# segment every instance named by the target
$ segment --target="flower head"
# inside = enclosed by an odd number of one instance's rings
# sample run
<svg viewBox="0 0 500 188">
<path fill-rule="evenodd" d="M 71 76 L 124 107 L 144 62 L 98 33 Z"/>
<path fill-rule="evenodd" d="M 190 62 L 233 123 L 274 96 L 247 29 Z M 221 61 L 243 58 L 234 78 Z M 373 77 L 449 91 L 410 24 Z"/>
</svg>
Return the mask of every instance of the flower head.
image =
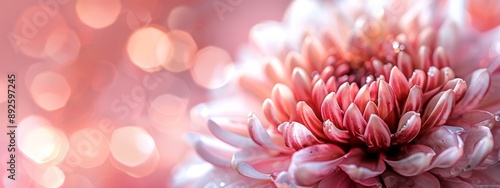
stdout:
<svg viewBox="0 0 500 188">
<path fill-rule="evenodd" d="M 321 10 L 330 11 L 338 30 L 332 31 L 326 26 L 304 27 L 309 29 L 302 38 L 301 48 L 297 50 L 281 46 L 274 50 L 274 55 L 265 58 L 263 68 L 266 78 L 244 75 L 239 79 L 242 87 L 262 98 L 263 118 L 251 113 L 248 117 L 247 126 L 248 133 L 236 133 L 223 129 L 214 121 L 209 121 L 208 127 L 217 138 L 237 148 L 229 160 L 221 155 L 221 150 L 198 139 L 195 145 L 201 157 L 219 167 L 232 168 L 244 177 L 275 185 L 334 187 L 369 186 L 403 187 L 413 185 L 436 187 L 476 184 L 500 184 L 500 179 L 491 177 L 479 179 L 477 175 L 500 170 L 496 165 L 500 162 L 499 125 L 495 125 L 499 118 L 495 113 L 499 109 L 492 105 L 487 109 L 481 102 L 493 96 L 489 93 L 493 71 L 478 66 L 479 62 L 471 62 L 458 58 L 466 55 L 458 45 L 463 45 L 457 23 L 432 10 L 426 16 L 436 16 L 430 20 L 421 15 L 426 8 L 438 8 L 447 4 L 440 1 L 426 1 L 426 3 L 413 5 L 401 5 L 399 12 L 393 13 L 385 6 L 368 10 L 348 3 L 325 3 Z M 262 48 L 266 43 L 257 39 L 254 43 Z M 298 4 L 309 4 L 302 1 L 295 1 L 291 9 Z M 265 87 L 270 85 L 272 89 L 266 92 Z M 347 13 L 341 10 L 352 10 Z"/>
</svg>

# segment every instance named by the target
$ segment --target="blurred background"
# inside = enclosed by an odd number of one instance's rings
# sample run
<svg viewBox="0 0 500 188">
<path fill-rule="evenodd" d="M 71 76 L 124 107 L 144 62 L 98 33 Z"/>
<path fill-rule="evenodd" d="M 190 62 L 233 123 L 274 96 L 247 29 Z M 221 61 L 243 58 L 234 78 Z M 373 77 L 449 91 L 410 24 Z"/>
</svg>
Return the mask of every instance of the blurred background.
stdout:
<svg viewBox="0 0 500 188">
<path fill-rule="evenodd" d="M 173 175 L 181 163 L 191 159 L 194 153 L 185 138 L 185 132 L 206 132 L 204 122 L 192 118 L 197 104 L 204 102 L 221 93 L 233 76 L 239 51 L 249 40 L 249 32 L 255 24 L 268 20 L 281 21 L 290 1 L 286 0 L 109 0 L 38 0 L 16 1 L 2 1 L 0 8 L 0 131 L 0 164 L 2 177 L 0 186 L 11 187 L 172 187 Z M 480 31 L 485 31 L 499 24 L 500 14 L 496 1 L 480 0 L 468 7 L 470 22 Z M 15 74 L 16 125 L 15 152 L 8 152 L 8 146 L 12 141 L 8 135 L 7 100 L 8 74 Z M 11 154 L 15 154 L 15 181 L 10 179 L 9 164 Z"/>
<path fill-rule="evenodd" d="M 1 55 L 0 70 L 0 101 L 1 127 L 0 146 L 1 187 L 171 187 L 172 171 L 181 163 L 193 155 L 190 145 L 185 141 L 184 133 L 194 131 L 203 131 L 202 125 L 191 123 L 190 112 L 193 106 L 208 99 L 211 92 L 225 86 L 233 74 L 235 57 L 238 47 L 248 41 L 248 33 L 252 26 L 264 20 L 281 20 L 286 7 L 289 1 L 241 0 L 167 0 L 29 0 L 25 1 L 2 1 L 0 8 L 0 51 Z M 16 152 L 7 152 L 9 142 L 7 112 L 7 74 L 16 74 L 16 148 Z M 16 181 L 8 179 L 10 154 L 15 154 Z"/>
</svg>

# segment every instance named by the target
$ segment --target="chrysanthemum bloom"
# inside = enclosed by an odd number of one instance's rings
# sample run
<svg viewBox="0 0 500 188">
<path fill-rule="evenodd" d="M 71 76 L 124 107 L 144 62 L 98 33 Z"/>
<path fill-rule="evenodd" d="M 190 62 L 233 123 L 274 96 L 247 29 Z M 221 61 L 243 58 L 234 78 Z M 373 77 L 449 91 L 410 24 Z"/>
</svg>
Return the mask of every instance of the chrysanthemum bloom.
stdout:
<svg viewBox="0 0 500 188">
<path fill-rule="evenodd" d="M 293 49 L 293 41 L 287 44 L 270 44 L 257 38 L 253 43 L 267 55 L 262 71 L 266 77 L 247 75 L 240 76 L 240 85 L 262 99 L 262 118 L 250 112 L 246 126 L 247 134 L 224 129 L 215 121 L 209 120 L 208 127 L 213 135 L 222 141 L 239 149 L 229 158 L 223 155 L 227 150 L 195 138 L 196 149 L 202 158 L 227 172 L 237 173 L 245 180 L 255 180 L 252 185 L 288 186 L 349 187 L 365 186 L 372 187 L 468 187 L 476 185 L 500 185 L 500 128 L 498 112 L 500 104 L 490 89 L 495 67 L 479 68 L 489 65 L 487 61 L 479 62 L 482 56 L 481 52 L 471 53 L 469 46 L 473 46 L 470 32 L 460 30 L 465 24 L 451 17 L 443 10 L 451 4 L 440 1 L 420 1 L 414 4 L 400 4 L 396 1 L 383 5 L 359 4 L 349 2 L 295 1 L 287 14 L 301 13 L 299 9 L 317 5 L 318 12 L 305 20 L 316 17 L 319 21 L 328 15 L 328 20 L 304 25 L 300 49 Z M 281 27 L 285 32 L 295 26 L 286 25 Z M 245 108 L 235 103 L 231 108 Z"/>
</svg>

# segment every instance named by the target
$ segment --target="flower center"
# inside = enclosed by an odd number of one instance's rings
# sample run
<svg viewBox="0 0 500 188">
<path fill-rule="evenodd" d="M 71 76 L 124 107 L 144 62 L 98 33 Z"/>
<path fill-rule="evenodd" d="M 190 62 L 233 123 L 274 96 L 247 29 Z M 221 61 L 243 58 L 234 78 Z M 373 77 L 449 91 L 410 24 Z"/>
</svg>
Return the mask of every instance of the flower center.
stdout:
<svg viewBox="0 0 500 188">
<path fill-rule="evenodd" d="M 291 72 L 291 82 L 279 83 L 274 86 L 271 97 L 264 101 L 263 109 L 267 119 L 283 134 L 286 146 L 296 150 L 312 145 L 323 143 L 333 143 L 345 149 L 360 147 L 372 152 L 385 151 L 414 141 L 423 132 L 435 126 L 443 125 L 451 115 L 452 108 L 463 96 L 467 88 L 465 81 L 455 76 L 444 53 L 444 48 L 438 47 L 432 52 L 427 46 L 421 46 L 418 54 L 410 54 L 405 51 L 405 45 L 397 41 L 385 44 L 393 47 L 388 50 L 382 51 L 368 60 L 364 60 L 344 58 L 339 53 L 333 53 L 329 55 L 315 55 L 320 57 L 311 57 L 310 53 L 304 62 L 296 63 Z"/>
</svg>

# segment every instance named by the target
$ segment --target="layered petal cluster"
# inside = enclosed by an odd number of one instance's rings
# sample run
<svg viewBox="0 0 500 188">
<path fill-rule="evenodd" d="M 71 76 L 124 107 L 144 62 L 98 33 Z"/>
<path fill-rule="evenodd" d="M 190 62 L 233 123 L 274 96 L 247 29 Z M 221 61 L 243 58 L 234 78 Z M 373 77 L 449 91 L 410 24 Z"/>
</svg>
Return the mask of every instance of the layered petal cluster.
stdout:
<svg viewBox="0 0 500 188">
<path fill-rule="evenodd" d="M 267 77 L 244 75 L 240 77 L 240 85 L 262 100 L 262 118 L 250 112 L 246 125 L 247 133 L 235 132 L 224 129 L 215 121 L 208 121 L 208 127 L 214 136 L 233 147 L 229 150 L 223 150 L 199 139 L 195 143 L 196 149 L 202 158 L 218 167 L 233 169 L 245 178 L 256 179 L 262 186 L 373 187 L 468 187 L 476 185 L 500 185 L 500 178 L 488 174 L 500 172 L 500 118 L 494 104 L 484 105 L 483 99 L 495 98 L 490 89 L 495 71 L 478 66 L 479 62 L 467 62 L 459 57 L 461 42 L 457 24 L 439 12 L 450 2 L 436 1 L 427 1 L 421 4 L 400 4 L 398 10 L 394 13 L 394 2 L 370 9 L 336 1 L 334 3 L 316 2 L 326 13 L 331 12 L 332 20 L 324 23 L 335 23 L 337 31 L 332 31 L 322 22 L 315 27 L 305 26 L 300 48 L 277 46 L 272 55 L 263 60 L 263 71 Z M 256 38 L 255 44 L 261 48 L 266 44 Z M 305 1 L 295 1 L 290 9 L 302 4 Z"/>
</svg>

